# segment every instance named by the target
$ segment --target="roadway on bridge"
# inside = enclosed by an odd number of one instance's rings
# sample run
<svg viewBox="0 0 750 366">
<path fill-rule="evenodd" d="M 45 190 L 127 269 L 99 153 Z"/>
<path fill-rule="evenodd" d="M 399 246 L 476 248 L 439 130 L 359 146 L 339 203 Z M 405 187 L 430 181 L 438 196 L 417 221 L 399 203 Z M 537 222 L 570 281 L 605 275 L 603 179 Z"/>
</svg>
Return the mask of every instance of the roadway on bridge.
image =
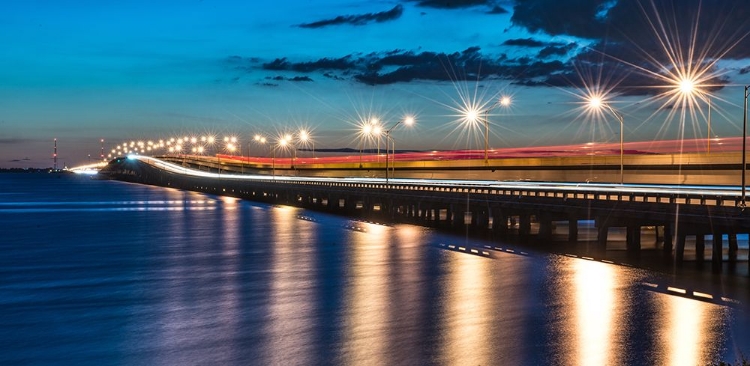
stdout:
<svg viewBox="0 0 750 366">
<path fill-rule="evenodd" d="M 267 181 L 271 180 L 304 182 L 346 182 L 395 186 L 402 185 L 422 185 L 463 188 L 514 189 L 533 190 L 531 189 L 553 190 L 567 192 L 633 193 L 640 194 L 699 196 L 703 195 L 716 197 L 740 199 L 742 190 L 737 186 L 658 185 L 640 184 L 571 183 L 567 182 L 500 181 L 478 180 L 436 179 L 420 179 L 392 178 L 388 180 L 384 178 L 363 178 L 359 177 L 341 178 L 307 177 L 274 175 L 275 176 L 247 174 L 216 173 L 192 169 L 149 156 L 131 155 L 127 159 L 135 159 L 172 173 L 220 179 Z"/>
</svg>

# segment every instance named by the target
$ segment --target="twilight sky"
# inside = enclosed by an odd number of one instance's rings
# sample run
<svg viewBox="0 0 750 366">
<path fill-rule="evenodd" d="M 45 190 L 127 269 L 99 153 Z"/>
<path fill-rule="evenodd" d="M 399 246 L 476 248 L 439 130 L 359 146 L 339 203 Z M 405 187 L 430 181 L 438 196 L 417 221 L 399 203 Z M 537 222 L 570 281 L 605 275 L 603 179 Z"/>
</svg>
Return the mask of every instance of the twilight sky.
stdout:
<svg viewBox="0 0 750 366">
<path fill-rule="evenodd" d="M 487 109 L 491 128 L 490 147 L 518 147 L 619 141 L 619 121 L 606 110 L 594 113 L 584 107 L 585 96 L 596 94 L 625 117 L 625 141 L 649 141 L 707 137 L 707 106 L 711 100 L 712 136 L 741 136 L 743 86 L 750 83 L 750 3 L 745 0 L 310 0 L 243 1 L 189 0 L 105 2 L 90 0 L 28 0 L 5 4 L 0 22 L 0 167 L 51 167 L 52 140 L 58 138 L 59 165 L 76 166 L 98 156 L 102 137 L 107 151 L 121 142 L 206 134 L 240 136 L 246 154 L 268 154 L 250 140 L 255 133 L 272 137 L 304 128 L 311 130 L 317 148 L 359 147 L 358 127 L 361 121 L 377 117 L 388 128 L 408 114 L 415 117 L 417 125 L 393 131 L 399 149 L 483 148 L 483 122 L 471 123 L 463 116 L 472 109 L 482 118 Z M 674 85 L 683 76 L 694 81 L 696 94 L 682 94 Z M 494 105 L 500 96 L 511 96 L 509 108 Z"/>
</svg>

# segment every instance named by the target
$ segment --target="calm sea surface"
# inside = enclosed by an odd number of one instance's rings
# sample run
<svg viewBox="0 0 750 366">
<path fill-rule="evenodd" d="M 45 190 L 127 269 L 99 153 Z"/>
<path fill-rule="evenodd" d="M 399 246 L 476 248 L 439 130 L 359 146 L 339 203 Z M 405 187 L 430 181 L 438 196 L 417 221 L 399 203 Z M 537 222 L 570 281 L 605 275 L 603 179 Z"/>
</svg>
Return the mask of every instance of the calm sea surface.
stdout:
<svg viewBox="0 0 750 366">
<path fill-rule="evenodd" d="M 40 174 L 0 174 L 0 365 L 33 364 L 254 365 L 701 365 L 750 357 L 750 325 L 747 280 L 720 276 L 681 277 L 598 261 L 544 253 L 500 243 L 443 234 L 428 228 L 408 225 L 378 225 L 291 207 L 265 205 L 236 199 L 112 181 L 95 181 L 83 176 Z"/>
</svg>

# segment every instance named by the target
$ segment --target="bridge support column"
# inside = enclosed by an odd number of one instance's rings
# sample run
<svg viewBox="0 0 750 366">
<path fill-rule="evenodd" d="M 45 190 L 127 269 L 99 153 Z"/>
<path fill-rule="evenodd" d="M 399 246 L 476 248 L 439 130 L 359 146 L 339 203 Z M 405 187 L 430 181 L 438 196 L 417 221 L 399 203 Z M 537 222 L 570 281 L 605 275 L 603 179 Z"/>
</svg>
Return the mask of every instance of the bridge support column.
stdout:
<svg viewBox="0 0 750 366">
<path fill-rule="evenodd" d="M 626 227 L 626 248 L 628 252 L 632 254 L 640 252 L 641 246 L 641 229 L 640 225 L 630 225 Z"/>
<path fill-rule="evenodd" d="M 489 228 L 489 215 L 487 211 L 483 209 L 476 208 L 476 209 L 473 215 L 473 224 L 475 228 L 482 232 L 486 232 Z"/>
<path fill-rule="evenodd" d="M 459 209 L 455 209 L 454 211 L 453 209 L 453 222 L 452 224 L 453 228 L 458 229 L 463 228 L 465 225 L 464 219 L 465 213 L 464 211 Z"/>
<path fill-rule="evenodd" d="M 538 239 L 546 244 L 550 242 L 552 238 L 552 234 L 553 230 L 552 225 L 552 219 L 549 217 L 541 214 L 537 216 L 539 220 L 539 228 Z"/>
<path fill-rule="evenodd" d="M 597 225 L 597 246 L 599 250 L 606 250 L 607 246 L 609 226 L 606 225 L 602 223 Z"/>
<path fill-rule="evenodd" d="M 673 228 L 671 223 L 666 223 L 664 224 L 663 247 L 663 253 L 666 258 L 670 258 L 672 256 L 673 242 Z"/>
<path fill-rule="evenodd" d="M 720 268 L 723 258 L 722 259 L 723 253 L 723 241 L 721 233 L 713 232 L 712 251 L 712 263 L 714 267 Z"/>
<path fill-rule="evenodd" d="M 684 229 L 679 228 L 676 234 L 675 257 L 675 264 L 681 265 L 684 261 L 684 252 L 686 243 L 686 239 L 687 235 Z"/>
<path fill-rule="evenodd" d="M 502 210 L 498 208 L 494 208 L 492 211 L 493 222 L 492 223 L 492 231 L 496 237 L 505 238 L 507 237 L 508 230 L 508 226 L 507 221 L 508 219 L 506 215 L 504 215 Z"/>
<path fill-rule="evenodd" d="M 427 220 L 427 226 L 436 226 L 436 219 L 437 211 L 432 204 L 427 210 L 427 214 L 426 218 Z"/>
<path fill-rule="evenodd" d="M 578 240 L 578 222 L 577 218 L 572 218 L 568 220 L 568 242 L 577 242 Z"/>
<path fill-rule="evenodd" d="M 524 214 L 519 215 L 519 236 L 522 241 L 528 241 L 531 231 L 531 215 L 526 213 L 522 213 Z"/>
<path fill-rule="evenodd" d="M 699 263 L 703 263 L 705 259 L 705 236 L 702 232 L 701 234 L 696 235 L 695 243 L 696 251 L 696 261 Z"/>
<path fill-rule="evenodd" d="M 735 263 L 737 262 L 738 254 L 738 246 L 737 235 L 736 233 L 732 233 L 728 235 L 728 261 L 731 263 Z"/>
</svg>

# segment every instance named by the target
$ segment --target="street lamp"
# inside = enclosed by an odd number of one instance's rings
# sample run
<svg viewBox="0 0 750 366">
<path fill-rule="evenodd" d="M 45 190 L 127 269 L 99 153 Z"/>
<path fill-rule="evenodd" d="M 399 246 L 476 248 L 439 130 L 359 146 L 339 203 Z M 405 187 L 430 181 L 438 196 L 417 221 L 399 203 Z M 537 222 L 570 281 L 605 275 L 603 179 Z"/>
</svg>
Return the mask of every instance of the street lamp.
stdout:
<svg viewBox="0 0 750 366">
<path fill-rule="evenodd" d="M 360 137 L 360 141 L 359 168 L 361 169 L 363 166 L 362 162 L 363 148 L 363 141 L 365 137 L 371 135 L 372 133 L 373 128 L 371 124 L 369 123 L 364 123 L 361 128 Z"/>
<path fill-rule="evenodd" d="M 491 110 L 498 106 L 506 107 L 510 105 L 511 101 L 509 97 L 505 96 L 500 98 L 500 99 L 487 109 L 485 111 L 485 116 L 484 120 L 485 128 L 484 155 L 485 165 L 488 165 L 488 159 L 489 137 L 489 120 L 488 115 Z"/>
<path fill-rule="evenodd" d="M 623 115 L 618 112 L 612 107 L 607 103 L 606 103 L 599 97 L 593 97 L 589 99 L 589 106 L 594 109 L 599 109 L 604 108 L 611 112 L 620 123 L 620 184 L 624 184 L 624 175 L 623 152 L 624 154 L 623 145 L 624 121 Z"/>
<path fill-rule="evenodd" d="M 314 145 L 314 141 L 311 137 L 309 132 L 305 130 L 300 130 L 298 134 L 298 138 L 301 143 L 305 145 L 309 142 L 311 144 L 312 148 L 312 154 L 313 160 L 315 157 Z"/>
<path fill-rule="evenodd" d="M 396 122 L 390 129 L 386 130 L 385 134 L 386 138 L 386 162 L 385 160 L 386 168 L 386 185 L 390 184 L 389 183 L 389 139 L 393 147 L 394 161 L 395 159 L 395 140 L 391 137 L 390 132 L 402 123 L 408 126 L 414 125 L 414 117 L 408 116 L 402 120 Z M 394 174 L 395 172 L 395 160 L 394 162 Z"/>
</svg>

